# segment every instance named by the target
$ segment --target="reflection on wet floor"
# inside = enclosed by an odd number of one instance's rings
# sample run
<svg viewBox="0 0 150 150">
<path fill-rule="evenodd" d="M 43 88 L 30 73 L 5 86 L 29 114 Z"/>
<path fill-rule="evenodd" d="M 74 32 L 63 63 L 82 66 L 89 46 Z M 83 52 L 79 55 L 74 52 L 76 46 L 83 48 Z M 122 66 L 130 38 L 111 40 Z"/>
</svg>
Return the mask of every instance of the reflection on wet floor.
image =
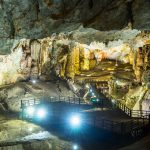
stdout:
<svg viewBox="0 0 150 150">
<path fill-rule="evenodd" d="M 99 150 L 99 147 L 103 147 L 103 149 L 107 149 L 106 150 L 111 148 L 112 150 L 121 146 L 127 142 L 123 143 L 122 144 L 122 140 L 119 136 L 120 141 L 119 139 L 117 143 L 114 141 L 118 139 L 118 136 L 106 131 L 96 128 L 91 127 L 90 125 L 86 125 L 82 126 L 82 128 L 75 130 L 70 128 L 67 122 L 60 122 L 56 119 L 52 120 L 50 117 L 48 121 L 40 123 L 36 123 L 28 122 L 7 117 L 7 119 L 2 122 L 1 121 L 0 130 L 1 130 L 0 135 L 1 139 L 0 140 L 0 146 L 9 146 L 7 145 L 20 146 L 15 149 L 23 150 L 26 149 L 33 147 L 36 149 L 41 150 L 45 149 L 48 150 L 53 150 L 57 149 L 64 150 Z M 57 109 L 59 109 L 62 104 L 57 104 Z M 95 109 L 90 108 L 90 112 L 95 112 Z M 64 109 L 62 106 L 62 110 L 67 108 L 66 107 L 65 105 Z M 67 115 L 63 116 L 67 118 Z M 110 147 L 115 147 L 113 148 Z"/>
</svg>

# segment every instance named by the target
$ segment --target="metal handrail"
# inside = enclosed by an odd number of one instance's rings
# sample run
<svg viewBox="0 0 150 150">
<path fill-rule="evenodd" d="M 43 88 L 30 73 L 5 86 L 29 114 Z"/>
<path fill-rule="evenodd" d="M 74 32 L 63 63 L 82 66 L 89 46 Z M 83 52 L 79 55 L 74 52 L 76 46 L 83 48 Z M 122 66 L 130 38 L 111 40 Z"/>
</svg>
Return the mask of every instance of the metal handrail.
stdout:
<svg viewBox="0 0 150 150">
<path fill-rule="evenodd" d="M 45 101 L 46 102 L 65 102 L 71 104 L 76 104 L 80 105 L 81 104 L 85 104 L 85 102 L 83 102 L 83 99 L 79 97 L 60 97 L 62 96 L 56 97 L 50 96 L 46 98 Z M 33 105 L 39 104 L 43 102 L 42 98 L 40 99 L 41 98 L 35 99 L 36 98 L 32 98 L 28 99 L 22 99 L 21 102 L 21 108 Z"/>
<path fill-rule="evenodd" d="M 129 108 L 124 104 L 118 101 L 116 101 L 115 104 L 115 106 L 124 112 L 129 116 L 135 118 L 144 118 L 148 119 L 150 114 L 150 111 L 142 110 L 133 110 Z"/>
</svg>

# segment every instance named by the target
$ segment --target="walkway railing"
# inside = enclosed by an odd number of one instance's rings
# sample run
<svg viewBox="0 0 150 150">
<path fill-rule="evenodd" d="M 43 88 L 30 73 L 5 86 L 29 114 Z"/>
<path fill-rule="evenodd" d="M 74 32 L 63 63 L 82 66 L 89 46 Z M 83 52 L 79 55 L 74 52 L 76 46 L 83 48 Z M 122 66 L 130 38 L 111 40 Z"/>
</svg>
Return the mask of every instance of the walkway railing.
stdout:
<svg viewBox="0 0 150 150">
<path fill-rule="evenodd" d="M 114 121 L 106 119 L 104 119 L 96 117 L 88 117 L 87 116 L 88 120 L 86 120 L 86 123 L 90 125 L 95 127 L 104 129 L 109 131 L 112 132 L 122 135 L 129 135 L 135 137 L 143 134 L 144 130 L 149 126 L 149 124 L 148 120 L 144 118 L 142 119 L 140 119 L 138 118 L 127 121 L 122 122 L 120 121 Z"/>
<path fill-rule="evenodd" d="M 114 106 L 115 104 L 115 107 L 120 109 L 121 110 L 129 116 L 135 118 L 142 118 L 149 119 L 150 111 L 138 110 L 132 110 L 129 108 L 124 104 L 118 101 L 115 101 Z"/>
<path fill-rule="evenodd" d="M 82 98 L 78 97 L 64 97 L 58 96 L 60 97 L 48 97 L 47 96 L 46 101 L 51 102 L 65 102 L 71 104 L 80 104 L 78 105 L 82 104 L 85 104 L 84 100 Z"/>
<path fill-rule="evenodd" d="M 82 98 L 78 97 L 60 97 L 62 96 L 56 97 L 50 96 L 48 97 L 35 98 L 25 99 L 21 100 L 21 108 L 33 105 L 35 105 L 48 102 L 53 103 L 60 102 L 64 102 L 70 104 L 75 104 L 79 105 L 82 104 L 86 104 Z"/>
<path fill-rule="evenodd" d="M 21 100 L 21 108 L 26 107 L 24 106 L 34 105 L 45 102 L 54 102 L 52 103 L 59 102 L 64 102 L 70 104 L 77 104 L 75 105 L 88 104 L 84 102 L 83 98 L 77 97 L 64 97 L 60 96 L 56 97 L 48 96 L 50 97 L 44 97 L 36 99 L 34 98 L 25 100 Z M 116 101 L 113 103 L 112 104 L 115 108 L 119 108 L 121 110 L 129 116 L 135 118 L 144 118 L 149 119 L 150 111 L 138 110 L 132 110 L 129 108 L 124 104 L 119 101 Z M 99 99 L 99 102 L 96 104 L 100 104 L 97 106 L 104 107 L 106 100 L 107 99 Z"/>
<path fill-rule="evenodd" d="M 122 135 L 126 135 L 129 134 L 133 136 L 138 136 L 142 134 L 144 129 L 146 128 L 149 123 L 148 119 L 149 113 L 148 111 L 143 111 L 143 113 L 142 115 L 140 111 L 133 111 L 127 107 L 123 104 L 117 101 L 115 104 L 116 107 L 122 110 L 128 115 L 131 117 L 135 117 L 132 120 L 123 122 L 119 121 L 114 121 L 101 118 L 100 118 L 96 116 L 86 116 L 85 123 L 95 127 L 101 128 L 109 131 L 117 133 Z M 83 99 L 76 97 L 47 97 L 42 99 L 44 99 L 45 100 L 39 99 L 34 99 L 22 100 L 21 103 L 21 108 L 27 107 L 33 105 L 37 105 L 41 103 L 48 102 L 52 103 L 59 102 L 65 102 L 69 104 L 78 104 L 76 105 L 86 104 L 83 100 Z M 104 100 L 105 99 L 101 100 L 104 101 Z M 62 113 L 57 113 L 60 114 Z"/>
</svg>

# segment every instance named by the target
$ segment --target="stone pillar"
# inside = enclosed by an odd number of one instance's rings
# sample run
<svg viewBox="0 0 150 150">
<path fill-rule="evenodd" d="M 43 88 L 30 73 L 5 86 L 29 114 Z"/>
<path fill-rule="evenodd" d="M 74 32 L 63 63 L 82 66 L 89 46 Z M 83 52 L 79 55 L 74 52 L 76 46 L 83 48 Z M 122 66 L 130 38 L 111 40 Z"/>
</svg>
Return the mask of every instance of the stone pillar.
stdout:
<svg viewBox="0 0 150 150">
<path fill-rule="evenodd" d="M 90 50 L 86 48 L 81 48 L 80 51 L 80 64 L 81 70 L 87 70 L 91 69 L 89 68 L 90 64 L 89 60 L 90 58 Z"/>
<path fill-rule="evenodd" d="M 75 71 L 74 66 L 74 61 L 75 63 L 74 58 L 75 54 L 74 56 L 74 50 L 70 50 L 68 54 L 67 60 L 66 69 L 65 73 L 66 77 L 70 78 L 74 80 Z"/>
<path fill-rule="evenodd" d="M 150 125 L 150 113 L 149 115 L 149 127 Z"/>
<path fill-rule="evenodd" d="M 80 71 L 80 62 L 79 55 L 80 51 L 79 47 L 76 47 L 72 50 L 74 51 L 74 55 L 75 59 L 73 60 L 75 60 L 74 64 L 75 70 L 75 74 L 79 74 L 80 73 L 79 69 Z"/>
<path fill-rule="evenodd" d="M 32 40 L 30 44 L 31 46 L 31 57 L 33 61 L 32 65 L 34 66 L 31 68 L 31 76 L 34 78 L 38 78 L 39 72 L 39 67 L 40 69 L 39 64 L 40 58 L 41 44 L 39 41 L 35 40 L 33 42 Z"/>
<path fill-rule="evenodd" d="M 49 42 L 47 41 L 42 41 L 40 54 L 39 58 L 40 56 L 39 63 L 39 74 L 41 75 L 42 74 L 46 74 L 46 72 L 48 72 L 50 68 L 49 63 L 50 65 L 50 61 L 49 54 L 50 56 L 49 52 L 49 48 L 48 50 L 49 46 Z"/>
<path fill-rule="evenodd" d="M 95 58 L 94 52 L 90 52 L 90 56 L 89 65 L 90 69 L 92 69 L 96 66 L 97 60 Z"/>
<path fill-rule="evenodd" d="M 144 61 L 144 57 L 142 48 L 140 47 L 138 50 L 137 54 L 136 65 L 134 69 L 135 71 L 136 78 L 138 82 L 141 82 L 142 78 L 141 80 L 143 72 L 144 70 L 143 71 Z"/>
</svg>

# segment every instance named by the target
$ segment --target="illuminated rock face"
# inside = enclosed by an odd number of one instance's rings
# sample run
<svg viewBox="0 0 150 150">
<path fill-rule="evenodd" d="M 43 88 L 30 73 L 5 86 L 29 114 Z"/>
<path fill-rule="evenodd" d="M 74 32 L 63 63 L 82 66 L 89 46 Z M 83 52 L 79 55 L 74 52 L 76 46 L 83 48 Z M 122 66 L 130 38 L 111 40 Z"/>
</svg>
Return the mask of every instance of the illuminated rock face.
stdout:
<svg viewBox="0 0 150 150">
<path fill-rule="evenodd" d="M 3 56 L 1 54 L 0 59 L 1 59 L 0 66 L 0 85 L 8 84 L 16 82 L 18 78 L 22 77 L 23 76 L 18 74 L 18 73 L 20 66 L 20 61 L 22 57 L 22 49 L 20 48 L 18 48 L 17 51 L 14 52 L 9 55 Z"/>
<path fill-rule="evenodd" d="M 96 38 L 98 41 L 98 37 L 92 37 L 93 40 L 89 44 L 89 40 L 93 33 L 101 35 L 102 33 L 94 30 L 82 28 L 72 33 L 63 33 L 42 39 L 32 40 L 28 39 L 24 39 L 17 42 L 12 49 L 12 53 L 9 55 L 1 55 L 0 58 L 0 75 L 1 81 L 0 85 L 13 83 L 20 80 L 25 80 L 31 78 L 38 78 L 43 75 L 47 79 L 51 78 L 51 73 L 62 78 L 70 78 L 74 80 L 74 77 L 82 71 L 87 71 L 95 68 L 101 61 L 108 60 L 120 61 L 123 63 L 129 63 L 133 66 L 134 72 L 136 76 L 135 80 L 139 82 L 143 82 L 147 76 L 142 72 L 147 72 L 150 63 L 149 60 L 149 56 L 150 54 L 148 45 L 144 44 L 149 41 L 149 34 L 145 34 L 147 35 L 142 38 L 142 34 L 139 34 L 139 31 L 135 30 L 123 30 L 122 32 L 118 31 L 113 34 L 115 34 L 122 39 L 111 41 L 106 44 L 99 39 L 100 42 L 95 42 Z M 105 33 L 103 35 L 105 37 L 112 38 Z M 90 38 L 85 39 L 84 35 Z M 129 36 L 128 33 L 133 33 Z"/>
</svg>

